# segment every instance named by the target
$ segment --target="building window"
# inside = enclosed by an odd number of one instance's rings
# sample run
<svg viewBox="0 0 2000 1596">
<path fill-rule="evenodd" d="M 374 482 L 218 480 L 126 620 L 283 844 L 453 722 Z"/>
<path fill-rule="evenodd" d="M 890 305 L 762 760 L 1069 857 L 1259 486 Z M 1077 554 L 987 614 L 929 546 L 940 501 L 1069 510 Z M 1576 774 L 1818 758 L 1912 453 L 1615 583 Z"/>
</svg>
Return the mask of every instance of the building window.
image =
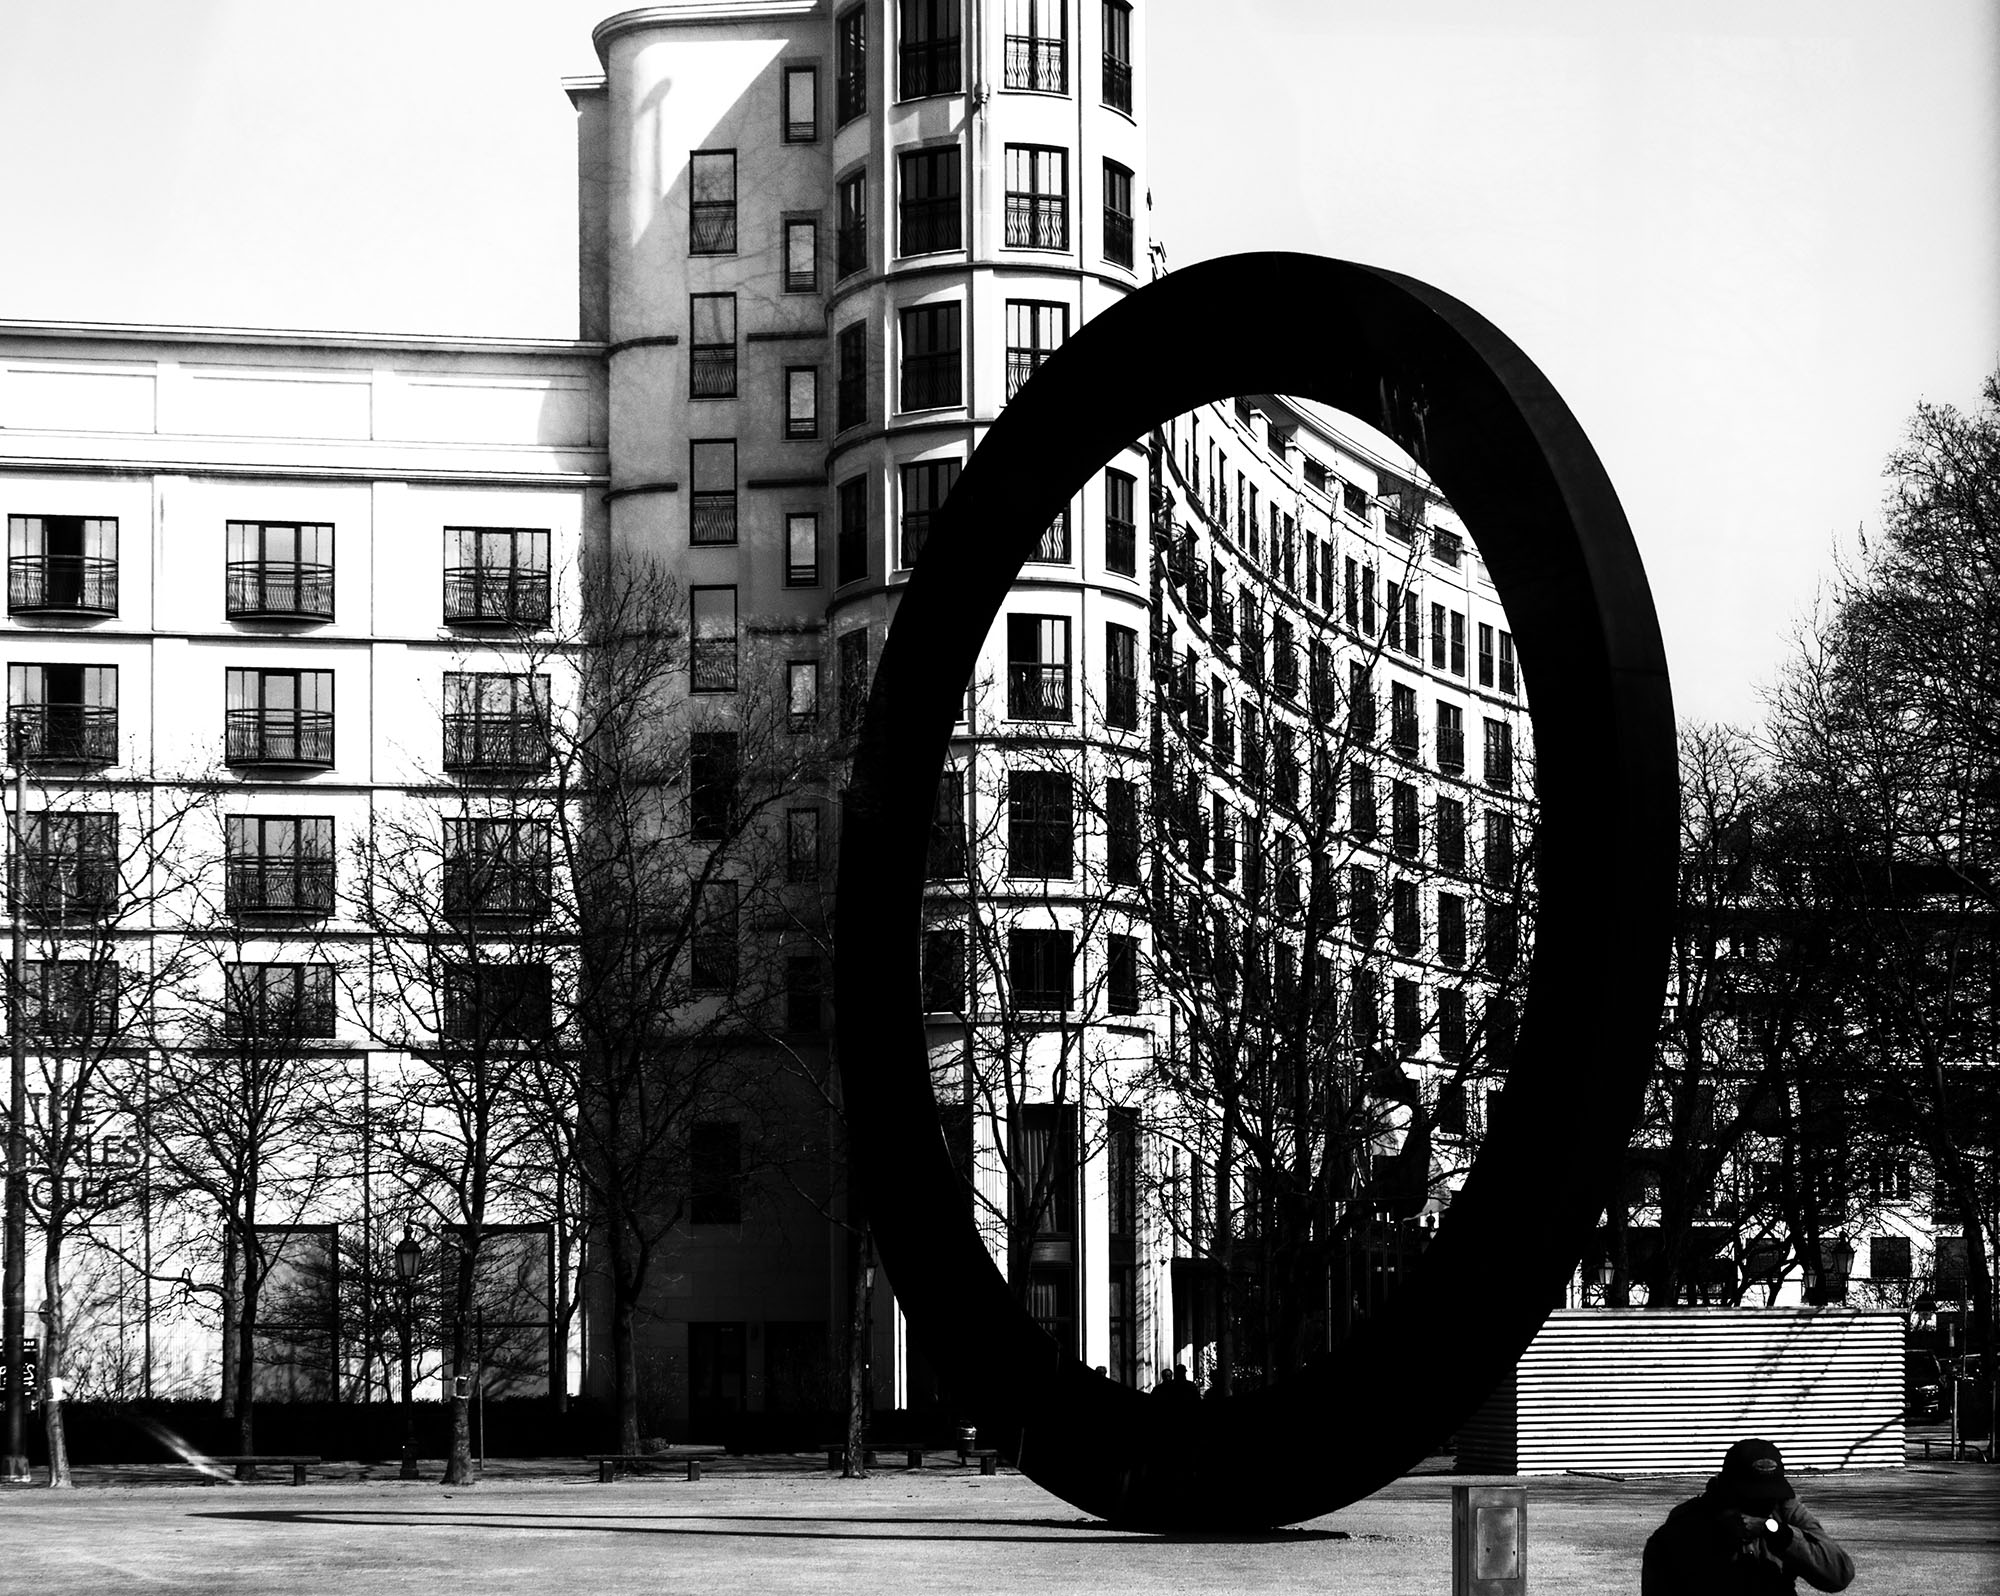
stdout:
<svg viewBox="0 0 2000 1596">
<path fill-rule="evenodd" d="M 1484 722 L 1484 779 L 1487 786 L 1499 791 L 1511 791 L 1513 786 L 1512 729 L 1508 722 L 1487 718 Z"/>
<path fill-rule="evenodd" d="M 1430 607 L 1431 635 L 1431 664 L 1433 669 L 1442 671 L 1446 666 L 1446 611 L 1443 605 L 1434 603 Z"/>
<path fill-rule="evenodd" d="M 116 961 L 98 958 L 26 961 L 23 973 L 23 1030 L 26 1035 L 45 1038 L 108 1039 L 118 1033 L 120 970 Z"/>
<path fill-rule="evenodd" d="M 1441 963 L 1452 968 L 1463 967 L 1466 955 L 1466 902 L 1462 895 L 1442 891 L 1438 896 L 1438 956 Z"/>
<path fill-rule="evenodd" d="M 1466 644 L 1465 617 L 1461 612 L 1450 612 L 1450 657 L 1449 670 L 1455 677 L 1463 677 L 1466 669 Z"/>
<path fill-rule="evenodd" d="M 738 818 L 740 768 L 739 739 L 734 731 L 700 731 L 691 735 L 689 766 L 689 836 L 696 841 L 719 841 L 730 837 Z"/>
<path fill-rule="evenodd" d="M 1104 472 L 1105 494 L 1105 565 L 1108 572 L 1129 577 L 1136 575 L 1135 480 L 1129 473 L 1109 469 Z"/>
<path fill-rule="evenodd" d="M 689 1142 L 689 1193 L 688 1218 L 690 1225 L 742 1223 L 742 1168 L 741 1127 L 734 1122 L 698 1121 L 691 1128 Z"/>
<path fill-rule="evenodd" d="M 837 18 L 835 29 L 836 64 L 836 125 L 840 126 L 864 113 L 866 106 L 866 47 L 864 6 L 856 5 Z"/>
<path fill-rule="evenodd" d="M 1067 151 L 1059 147 L 1009 145 L 1005 146 L 1005 245 L 1016 248 L 1067 250 Z"/>
<path fill-rule="evenodd" d="M 926 1012 L 961 1013 L 966 1009 L 966 935 L 961 929 L 939 929 L 925 931 L 922 948 L 922 976 L 923 1003 Z"/>
<path fill-rule="evenodd" d="M 690 255 L 725 255 L 737 252 L 736 152 L 732 149 L 693 151 L 690 156 Z"/>
<path fill-rule="evenodd" d="M 225 966 L 225 1033 L 231 1037 L 271 1039 L 331 1039 L 335 1034 L 333 966 L 324 963 L 240 962 Z"/>
<path fill-rule="evenodd" d="M 1067 1011 L 1072 1003 L 1073 940 L 1069 930 L 1014 928 L 1008 932 L 1010 988 L 1016 1010 Z"/>
<path fill-rule="evenodd" d="M 1391 718 L 1390 739 L 1392 751 L 1406 758 L 1415 758 L 1418 752 L 1419 737 L 1415 689 L 1409 685 L 1394 683 L 1391 690 Z"/>
<path fill-rule="evenodd" d="M 788 512 L 785 519 L 786 537 L 786 569 L 785 586 L 790 587 L 811 587 L 819 584 L 819 517 L 816 511 Z"/>
<path fill-rule="evenodd" d="M 233 816 L 227 817 L 225 827 L 225 907 L 230 914 L 326 914 L 332 911 L 334 895 L 334 822 L 331 816 Z"/>
<path fill-rule="evenodd" d="M 697 586 L 690 588 L 691 620 L 691 691 L 698 693 L 735 692 L 738 682 L 737 590 L 733 585 Z"/>
<path fill-rule="evenodd" d="M 1131 7 L 1122 0 L 1104 0 L 1102 11 L 1103 56 L 1102 79 L 1102 101 L 1107 107 L 1130 114 L 1133 110 L 1130 29 Z"/>
<path fill-rule="evenodd" d="M 1467 1047 L 1467 1013 L 1465 995 L 1462 989 L 1447 987 L 1436 992 L 1438 1056 L 1449 1063 L 1465 1059 Z M 1465 1089 L 1462 1082 L 1452 1081 L 1441 1089 L 1438 1110 L 1438 1128 L 1446 1134 L 1461 1135 L 1465 1134 Z M 1453 1108 L 1454 1097 L 1456 1105 L 1454 1119 Z"/>
<path fill-rule="evenodd" d="M 736 446 L 734 439 L 696 439 L 690 441 L 691 515 L 690 542 L 697 546 L 734 545 L 738 540 Z"/>
<path fill-rule="evenodd" d="M 1501 692 L 1507 694 L 1517 694 L 1518 684 L 1513 639 L 1510 633 L 1503 630 L 1498 635 L 1498 681 Z"/>
<path fill-rule="evenodd" d="M 869 687 L 868 660 L 868 636 L 865 629 L 857 628 L 841 635 L 837 643 L 838 681 L 840 727 L 843 736 L 850 736 L 858 732 L 865 717 Z"/>
<path fill-rule="evenodd" d="M 1007 398 L 1013 398 L 1041 364 L 1066 341 L 1069 313 L 1065 304 L 1027 301 L 1008 301 L 1006 305 L 1007 323 Z"/>
<path fill-rule="evenodd" d="M 95 918 L 110 913 L 116 905 L 120 891 L 120 862 L 117 851 L 118 824 L 116 814 L 78 811 L 40 811 L 23 816 L 20 835 L 21 861 L 18 909 L 41 919 Z"/>
<path fill-rule="evenodd" d="M 819 664 L 817 660 L 793 660 L 787 662 L 786 693 L 788 724 L 791 734 L 802 734 L 811 731 L 818 722 Z"/>
<path fill-rule="evenodd" d="M 334 674 L 329 671 L 268 670 L 227 670 L 225 679 L 226 763 L 231 765 L 282 764 L 329 767 L 334 763 Z"/>
<path fill-rule="evenodd" d="M 1015 719 L 1066 721 L 1070 720 L 1070 622 L 1067 617 L 1015 614 L 1008 616 L 1008 658 L 1007 691 L 1008 716 Z"/>
<path fill-rule="evenodd" d="M 838 373 L 836 428 L 844 430 L 863 424 L 867 417 L 866 392 L 867 371 L 865 322 L 857 322 L 841 330 L 836 343 Z"/>
<path fill-rule="evenodd" d="M 959 91 L 961 84 L 960 47 L 960 0 L 900 0 L 898 40 L 899 70 L 898 95 L 903 101 Z"/>
<path fill-rule="evenodd" d="M 1073 828 L 1071 778 L 1064 772 L 1016 771 L 1009 773 L 1008 804 L 1009 834 L 1009 875 L 1053 879 L 1070 879 L 1073 874 Z"/>
<path fill-rule="evenodd" d="M 820 959 L 815 955 L 794 955 L 786 959 L 785 1012 L 785 1028 L 792 1032 L 816 1032 L 821 1028 L 823 979 Z"/>
<path fill-rule="evenodd" d="M 818 368 L 814 366 L 790 366 L 785 369 L 786 391 L 785 436 L 787 440 L 809 440 L 818 437 Z"/>
<path fill-rule="evenodd" d="M 1436 800 L 1434 823 L 1437 860 L 1441 869 L 1461 873 L 1465 867 L 1465 812 L 1463 803 L 1457 799 L 1441 796 Z"/>
<path fill-rule="evenodd" d="M 858 172 L 838 182 L 836 189 L 836 261 L 837 277 L 843 278 L 863 269 L 866 264 L 866 172 Z"/>
<path fill-rule="evenodd" d="M 1421 945 L 1421 921 L 1417 883 L 1397 878 L 1391 885 L 1391 933 L 1393 944 L 1401 954 L 1414 955 Z"/>
<path fill-rule="evenodd" d="M 326 524 L 227 522 L 226 612 L 230 619 L 295 618 L 330 620 L 334 614 L 333 527 Z"/>
<path fill-rule="evenodd" d="M 1462 774 L 1464 767 L 1464 731 L 1462 709 L 1440 701 L 1436 707 L 1436 757 L 1439 771 L 1451 775 Z"/>
<path fill-rule="evenodd" d="M 1104 718 L 1109 726 L 1135 731 L 1139 725 L 1137 630 L 1108 622 L 1106 629 L 1106 692 Z"/>
<path fill-rule="evenodd" d="M 1367 665 L 1359 661 L 1350 661 L 1348 691 L 1348 730 L 1350 738 L 1359 743 L 1372 743 L 1376 734 L 1376 701 Z"/>
<path fill-rule="evenodd" d="M 550 533 L 545 529 L 446 527 L 443 614 L 448 624 L 544 626 L 550 618 Z"/>
<path fill-rule="evenodd" d="M 733 989 L 737 979 L 739 900 L 739 886 L 735 881 L 709 881 L 700 885 L 691 945 L 691 984 L 696 991 L 727 991 Z"/>
<path fill-rule="evenodd" d="M 551 898 L 551 827 L 548 821 L 497 817 L 446 818 L 444 825 L 444 912 L 453 923 L 487 920 L 537 920 L 548 914 Z"/>
<path fill-rule="evenodd" d="M 9 613 L 54 613 L 116 616 L 118 609 L 118 522 L 116 518 L 65 516 L 9 516 Z"/>
<path fill-rule="evenodd" d="M 1005 23 L 1005 88 L 1058 94 L 1067 94 L 1067 0 L 1007 0 Z"/>
<path fill-rule="evenodd" d="M 1379 831 L 1374 777 L 1371 768 L 1357 760 L 1349 766 L 1349 833 L 1358 842 L 1372 842 L 1378 837 Z"/>
<path fill-rule="evenodd" d="M 734 293 L 690 295 L 691 357 L 691 398 L 735 398 L 737 391 L 736 306 Z"/>
<path fill-rule="evenodd" d="M 794 883 L 815 883 L 820 876 L 819 812 L 815 809 L 791 809 L 787 813 L 787 881 Z"/>
<path fill-rule="evenodd" d="M 1512 816 L 1504 811 L 1488 810 L 1484 818 L 1484 868 L 1487 881 L 1492 885 L 1505 888 L 1514 885 L 1515 859 Z"/>
<path fill-rule="evenodd" d="M 9 665 L 9 730 L 12 755 L 26 762 L 96 766 L 116 764 L 118 751 L 118 695 L 116 666 L 23 663 Z"/>
<path fill-rule="evenodd" d="M 1364 565 L 1362 569 L 1361 602 L 1361 630 L 1366 638 L 1372 639 L 1376 633 L 1378 611 L 1375 568 Z"/>
<path fill-rule="evenodd" d="M 860 474 L 839 484 L 836 585 L 843 585 L 865 579 L 868 573 L 867 477 Z"/>
<path fill-rule="evenodd" d="M 537 962 L 512 964 L 480 962 L 446 966 L 442 1033 L 447 1039 L 474 1044 L 544 1040 L 551 1030 L 551 972 L 547 965 Z"/>
<path fill-rule="evenodd" d="M 968 840 L 965 778 L 963 770 L 947 769 L 941 773 L 935 797 L 934 813 L 927 851 L 927 874 L 930 879 L 945 880 L 962 878 L 968 874 Z"/>
<path fill-rule="evenodd" d="M 1420 1046 L 1422 1030 L 1420 1006 L 1420 988 L 1413 979 L 1399 977 L 1394 980 L 1392 992 L 1394 1039 L 1397 1053 L 1406 1057 L 1416 1054 Z"/>
<path fill-rule="evenodd" d="M 957 300 L 903 309 L 900 313 L 901 345 L 901 409 L 908 411 L 956 406 L 961 403 L 960 328 L 962 307 Z"/>
<path fill-rule="evenodd" d="M 1104 204 L 1103 233 L 1103 255 L 1110 263 L 1130 268 L 1134 261 L 1134 238 L 1132 200 L 1133 172 L 1117 163 L 1107 160 L 1103 164 Z"/>
<path fill-rule="evenodd" d="M 1518 954 L 1518 912 L 1512 905 L 1488 901 L 1484 908 L 1484 961 L 1487 973 L 1498 980 L 1513 974 Z"/>
<path fill-rule="evenodd" d="M 444 674 L 444 766 L 448 771 L 545 770 L 550 758 L 549 676 L 518 673 L 479 672 Z"/>
<path fill-rule="evenodd" d="M 1909 1236 L 1893 1235 L 1879 1235 L 1871 1238 L 1869 1246 L 1869 1279 L 1877 1281 L 1912 1279 L 1912 1245 Z"/>
<path fill-rule="evenodd" d="M 928 536 L 933 517 L 945 500 L 960 475 L 960 462 L 955 459 L 917 462 L 900 468 L 902 510 L 900 526 L 900 565 L 904 568 L 914 567 Z"/>
<path fill-rule="evenodd" d="M 817 138 L 817 67 L 809 66 L 786 66 L 783 79 L 783 141 L 790 143 L 814 142 Z"/>
<path fill-rule="evenodd" d="M 957 144 L 944 147 L 914 151 L 900 155 L 899 230 L 898 253 L 907 256 L 957 249 L 962 245 L 961 208 L 961 157 Z"/>
<path fill-rule="evenodd" d="M 1107 879 L 1111 885 L 1138 886 L 1141 880 L 1139 788 L 1136 781 L 1124 778 L 1109 778 L 1106 783 L 1106 819 Z"/>
<path fill-rule="evenodd" d="M 1478 684 L 1483 687 L 1491 687 L 1494 683 L 1494 630 L 1489 624 L 1481 623 L 1478 627 Z"/>
<path fill-rule="evenodd" d="M 783 290 L 787 293 L 814 293 L 817 289 L 818 220 L 814 218 L 791 218 L 784 222 L 785 257 Z"/>
<path fill-rule="evenodd" d="M 1108 1012 L 1115 1015 L 1137 1015 L 1140 1006 L 1139 943 L 1136 937 L 1114 933 L 1107 937 L 1106 1004 Z"/>
<path fill-rule="evenodd" d="M 1364 948 L 1372 946 L 1379 932 L 1380 897 L 1377 874 L 1372 867 L 1356 865 L 1350 867 L 1349 876 L 1350 925 L 1355 943 Z"/>
<path fill-rule="evenodd" d="M 1420 851 L 1419 799 L 1416 787 L 1409 782 L 1398 780 L 1391 783 L 1391 846 L 1396 853 L 1407 858 L 1414 858 Z"/>
</svg>

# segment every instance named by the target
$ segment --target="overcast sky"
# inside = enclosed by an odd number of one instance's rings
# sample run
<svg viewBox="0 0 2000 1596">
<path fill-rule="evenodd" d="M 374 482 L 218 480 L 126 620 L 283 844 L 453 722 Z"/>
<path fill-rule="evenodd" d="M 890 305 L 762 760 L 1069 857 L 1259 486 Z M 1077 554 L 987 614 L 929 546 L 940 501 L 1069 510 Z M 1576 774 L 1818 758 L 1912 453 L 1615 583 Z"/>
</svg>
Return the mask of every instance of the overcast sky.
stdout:
<svg viewBox="0 0 2000 1596">
<path fill-rule="evenodd" d="M 1595 441 L 1635 525 L 1662 613 L 1682 712 L 1747 720 L 1834 555 L 1880 507 L 1882 462 L 1919 397 L 1968 405 L 2000 359 L 2000 9 L 1987 0 L 1679 0 L 1653 5 L 1574 0 L 1134 0 L 1151 14 L 1147 74 L 1154 228 L 1175 264 L 1258 247 L 1305 250 L 1380 264 L 1426 279 L 1466 300 L 1508 332 L 1555 381 Z M 597 69 L 588 31 L 615 6 L 561 0 L 359 1 L 309 9 L 243 0 L 0 0 L 0 317 L 564 336 L 575 333 L 574 122 L 557 80 Z"/>
</svg>

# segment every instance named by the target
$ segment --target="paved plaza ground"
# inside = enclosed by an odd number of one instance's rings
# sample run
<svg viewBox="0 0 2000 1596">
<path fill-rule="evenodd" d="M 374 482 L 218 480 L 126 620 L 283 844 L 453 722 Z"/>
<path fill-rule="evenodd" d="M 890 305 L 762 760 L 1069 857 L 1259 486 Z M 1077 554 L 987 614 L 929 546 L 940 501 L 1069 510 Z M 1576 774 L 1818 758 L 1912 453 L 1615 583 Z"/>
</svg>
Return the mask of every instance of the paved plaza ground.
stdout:
<svg viewBox="0 0 2000 1596">
<path fill-rule="evenodd" d="M 807 1457 L 722 1459 L 696 1484 L 671 1471 L 601 1486 L 587 1465 L 563 1460 L 493 1463 L 476 1489 L 445 1488 L 393 1479 L 394 1467 L 327 1466 L 304 1488 L 275 1483 L 202 1486 L 188 1471 L 83 1468 L 71 1493 L 22 1486 L 0 1490 L 0 1585 L 37 1596 L 153 1591 L 355 1593 L 618 1593 L 839 1592 L 846 1596 L 965 1592 L 1291 1592 L 1445 1593 L 1450 1589 L 1450 1476 L 1440 1460 L 1359 1503 L 1298 1528 L 1250 1538 L 1176 1537 L 1111 1530 L 1010 1472 L 988 1479 L 935 1453 L 923 1473 L 879 1469 L 868 1481 L 840 1481 Z M 1801 1493 L 1859 1565 L 1855 1592 L 1962 1593 L 2000 1590 L 2000 1467 L 1915 1459 L 1904 1469 L 1800 1477 Z M 1529 1590 L 1535 1593 L 1636 1592 L 1642 1543 L 1674 1502 L 1700 1489 L 1699 1479 L 1567 1477 L 1529 1480 Z"/>
</svg>

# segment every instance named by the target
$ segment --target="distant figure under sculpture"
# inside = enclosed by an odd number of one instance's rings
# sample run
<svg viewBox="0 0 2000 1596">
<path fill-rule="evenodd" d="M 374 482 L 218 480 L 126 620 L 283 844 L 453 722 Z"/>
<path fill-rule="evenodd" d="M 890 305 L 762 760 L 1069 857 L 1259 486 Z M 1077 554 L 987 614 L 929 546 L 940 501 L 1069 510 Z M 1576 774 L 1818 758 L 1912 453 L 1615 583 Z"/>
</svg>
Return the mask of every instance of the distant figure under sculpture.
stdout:
<svg viewBox="0 0 2000 1596">
<path fill-rule="evenodd" d="M 1854 1565 L 1848 1554 L 1826 1534 L 1818 1520 L 1802 1506 L 1784 1474 L 1780 1450 L 1770 1441 L 1749 1437 L 1728 1448 L 1721 1473 L 1711 1478 L 1703 1496 L 1678 1504 L 1646 1544 L 1642 1564 L 1642 1596 L 1754 1596 L 1795 1592 L 1797 1577 L 1823 1592 L 1840 1592 L 1854 1579 Z"/>
</svg>

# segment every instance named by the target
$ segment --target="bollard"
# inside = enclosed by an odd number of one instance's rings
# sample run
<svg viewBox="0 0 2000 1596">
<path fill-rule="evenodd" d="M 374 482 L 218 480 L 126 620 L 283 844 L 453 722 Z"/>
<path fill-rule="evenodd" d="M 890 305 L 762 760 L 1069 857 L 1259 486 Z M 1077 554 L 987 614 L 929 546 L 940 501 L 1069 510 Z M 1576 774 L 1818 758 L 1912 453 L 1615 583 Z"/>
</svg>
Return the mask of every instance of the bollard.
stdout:
<svg viewBox="0 0 2000 1596">
<path fill-rule="evenodd" d="M 1526 1487 L 1457 1485 L 1453 1486 L 1453 1596 L 1526 1596 Z"/>
</svg>

